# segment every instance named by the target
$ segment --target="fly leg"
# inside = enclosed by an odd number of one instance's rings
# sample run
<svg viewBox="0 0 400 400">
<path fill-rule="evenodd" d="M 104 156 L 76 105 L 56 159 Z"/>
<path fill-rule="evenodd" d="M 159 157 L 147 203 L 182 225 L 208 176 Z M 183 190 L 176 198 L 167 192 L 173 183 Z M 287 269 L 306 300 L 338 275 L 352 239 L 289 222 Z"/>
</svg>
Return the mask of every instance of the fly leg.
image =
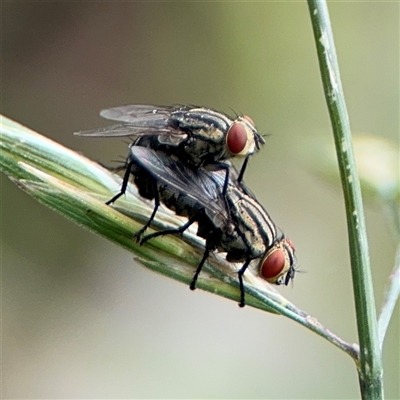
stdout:
<svg viewBox="0 0 400 400">
<path fill-rule="evenodd" d="M 245 296 L 243 279 L 243 275 L 248 267 L 250 263 L 250 261 L 252 260 L 248 259 L 238 272 L 239 285 L 240 291 L 240 298 L 239 305 L 240 307 L 244 307 L 245 305 Z"/>
<path fill-rule="evenodd" d="M 225 163 L 221 163 L 214 164 L 210 170 L 224 170 L 225 172 L 225 177 L 223 186 L 222 191 L 222 195 L 225 199 L 227 190 L 229 183 L 229 179 L 230 165 Z"/>
<path fill-rule="evenodd" d="M 129 182 L 129 178 L 131 173 L 131 169 L 134 164 L 133 162 L 129 162 L 128 164 L 127 162 L 126 168 L 123 179 L 120 192 L 111 199 L 104 204 L 109 205 L 114 202 L 125 193 Z"/>
<path fill-rule="evenodd" d="M 187 223 L 186 223 L 180 227 L 175 229 L 171 229 L 157 232 L 147 235 L 142 239 L 141 244 L 143 244 L 149 240 L 156 237 L 169 234 L 180 234 L 182 233 L 197 220 L 197 213 L 189 219 Z M 203 256 L 196 270 L 192 280 L 190 284 L 190 289 L 195 291 L 196 287 L 196 283 L 199 275 L 210 253 L 210 247 L 206 246 Z"/>
<path fill-rule="evenodd" d="M 230 165 L 228 164 L 223 163 L 219 163 L 212 166 L 214 167 L 210 170 L 224 170 L 225 172 L 225 177 L 223 186 L 222 191 L 221 193 L 224 201 L 227 214 L 230 216 L 230 209 L 226 195 L 229 182 Z"/>
<path fill-rule="evenodd" d="M 184 232 L 187 229 L 196 221 L 197 215 L 196 213 L 195 215 L 190 218 L 187 223 L 178 228 L 169 229 L 157 232 L 144 236 L 140 242 L 141 246 L 142 245 L 147 242 L 147 241 L 156 237 L 171 234 L 180 234 Z M 155 212 L 153 210 L 153 214 L 152 215 L 154 219 Z"/>
<path fill-rule="evenodd" d="M 249 158 L 249 156 L 248 154 L 245 158 L 245 159 L 240 170 L 239 175 L 236 182 L 241 183 L 243 179 L 244 173 L 247 167 Z"/>
<path fill-rule="evenodd" d="M 155 204 L 154 208 L 150 217 L 144 226 L 137 232 L 133 236 L 133 240 L 140 243 L 143 234 L 150 225 L 154 218 L 160 205 L 159 194 L 156 185 L 153 191 L 155 200 Z M 129 181 L 130 176 L 132 172 L 131 169 L 135 163 L 132 161 L 126 163 L 126 169 L 124 174 L 120 192 L 107 202 L 105 203 L 108 205 L 115 202 L 118 198 L 125 194 Z M 116 168 L 121 168 L 120 166 Z"/>
<path fill-rule="evenodd" d="M 223 164 L 219 164 L 221 165 L 221 169 L 225 170 L 225 174 L 226 172 L 224 183 L 222 193 L 223 198 L 224 197 L 226 205 L 227 203 L 226 198 L 226 194 L 229 182 L 229 169 L 230 169 L 229 165 Z"/>
<path fill-rule="evenodd" d="M 160 205 L 159 194 L 157 189 L 156 187 L 154 191 L 155 199 L 155 203 L 154 208 L 151 215 L 145 225 L 138 231 L 133 235 L 133 240 L 141 245 L 146 241 L 148 240 L 147 237 L 152 235 L 148 235 L 143 238 L 142 238 L 144 233 L 146 230 L 151 224 L 155 216 Z"/>
<path fill-rule="evenodd" d="M 195 290 L 196 288 L 196 283 L 199 275 L 207 258 L 208 258 L 210 251 L 211 250 L 207 247 L 206 247 L 201 261 L 200 262 L 198 266 L 190 284 L 190 288 L 191 290 Z"/>
</svg>

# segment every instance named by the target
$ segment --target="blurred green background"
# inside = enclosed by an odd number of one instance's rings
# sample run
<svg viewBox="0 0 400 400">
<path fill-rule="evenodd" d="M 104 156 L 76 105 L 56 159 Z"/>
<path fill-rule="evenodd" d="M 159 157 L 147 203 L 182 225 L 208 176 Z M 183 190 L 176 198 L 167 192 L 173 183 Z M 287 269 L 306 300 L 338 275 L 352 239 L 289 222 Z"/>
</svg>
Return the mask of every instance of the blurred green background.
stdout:
<svg viewBox="0 0 400 400">
<path fill-rule="evenodd" d="M 306 2 L 130 3 L 110 2 L 2 3 L 2 113 L 79 152 L 107 164 L 127 151 L 124 140 L 92 140 L 73 137 L 72 132 L 108 124 L 97 115 L 100 109 L 130 103 L 206 105 L 228 113 L 232 110 L 252 116 L 260 132 L 269 134 L 266 145 L 250 164 L 245 180 L 296 246 L 300 270 L 293 287 L 281 288 L 284 295 L 347 341 L 357 341 L 349 264 L 344 206 L 340 188 L 325 183 L 313 173 L 319 166 L 313 163 L 315 143 L 326 141 L 333 146 L 330 124 L 324 98 Z M 236 304 L 160 277 L 135 264 L 131 254 L 78 227 L 34 201 L 2 176 L 2 381 L 4 398 L 241 398 L 346 399 L 359 397 L 358 382 L 354 364 L 344 353 L 289 320 L 247 308 L 239 309 Z M 331 2 L 329 6 L 352 130 L 384 137 L 399 145 L 399 4 L 378 2 Z M 365 208 L 378 307 L 381 302 L 385 281 L 393 265 L 395 245 L 377 204 Z M 385 388 L 387 398 L 399 398 L 399 309 L 397 305 L 384 348 Z"/>
</svg>

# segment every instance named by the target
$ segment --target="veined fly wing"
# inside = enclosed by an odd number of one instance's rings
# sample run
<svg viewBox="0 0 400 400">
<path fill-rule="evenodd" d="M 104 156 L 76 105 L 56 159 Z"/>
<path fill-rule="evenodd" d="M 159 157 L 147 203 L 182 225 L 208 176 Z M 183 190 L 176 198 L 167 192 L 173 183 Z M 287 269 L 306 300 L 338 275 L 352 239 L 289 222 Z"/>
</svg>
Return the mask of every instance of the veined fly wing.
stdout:
<svg viewBox="0 0 400 400">
<path fill-rule="evenodd" d="M 192 169 L 175 157 L 144 147 L 136 146 L 132 146 L 130 150 L 130 160 L 150 174 L 157 182 L 165 185 L 181 194 L 194 204 L 199 205 L 205 209 L 207 213 L 213 215 L 213 221 L 217 226 L 228 223 L 228 215 L 224 198 L 222 195 L 222 189 L 225 177 L 225 171 L 217 171 L 213 172 L 202 169 Z"/>
</svg>

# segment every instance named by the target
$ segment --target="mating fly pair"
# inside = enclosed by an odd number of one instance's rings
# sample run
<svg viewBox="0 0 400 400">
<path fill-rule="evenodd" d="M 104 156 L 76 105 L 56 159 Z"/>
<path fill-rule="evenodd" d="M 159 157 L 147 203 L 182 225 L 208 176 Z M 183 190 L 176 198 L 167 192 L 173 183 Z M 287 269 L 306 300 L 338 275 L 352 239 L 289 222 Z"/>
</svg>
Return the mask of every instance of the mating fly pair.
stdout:
<svg viewBox="0 0 400 400">
<path fill-rule="evenodd" d="M 217 250 L 227 253 L 226 259 L 231 262 L 243 262 L 238 272 L 240 287 L 240 306 L 244 306 L 244 293 L 243 274 L 249 266 L 257 268 L 261 277 L 271 283 L 287 285 L 294 276 L 294 246 L 278 230 L 268 214 L 242 182 L 248 157 L 259 150 L 264 141 L 257 132 L 251 119 L 244 116 L 233 120 L 226 115 L 207 108 L 181 106 L 163 107 L 132 105 L 103 110 L 100 115 L 123 123 L 91 131 L 77 132 L 81 136 L 103 137 L 116 136 L 135 136 L 129 152 L 121 191 L 106 204 L 112 203 L 125 193 L 131 173 L 141 196 L 155 201 L 155 206 L 151 216 L 142 229 L 133 237 L 141 243 L 160 235 L 182 233 L 196 221 L 198 225 L 197 235 L 206 240 L 205 251 L 189 288 L 194 289 L 202 268 L 211 251 Z M 161 202 L 178 215 L 188 217 L 188 222 L 179 228 L 161 231 L 143 237 L 155 216 Z M 240 174 L 226 160 L 235 156 L 246 156 Z"/>
</svg>

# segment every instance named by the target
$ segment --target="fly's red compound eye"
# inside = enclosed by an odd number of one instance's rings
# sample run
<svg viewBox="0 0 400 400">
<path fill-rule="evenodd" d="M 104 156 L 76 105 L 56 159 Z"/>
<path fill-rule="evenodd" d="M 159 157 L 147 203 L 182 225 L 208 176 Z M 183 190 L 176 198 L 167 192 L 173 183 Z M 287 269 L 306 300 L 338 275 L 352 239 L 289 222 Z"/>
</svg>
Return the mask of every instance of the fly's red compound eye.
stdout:
<svg viewBox="0 0 400 400">
<path fill-rule="evenodd" d="M 229 128 L 226 139 L 227 146 L 229 151 L 234 154 L 240 154 L 245 148 L 247 144 L 248 136 L 247 130 L 243 123 L 239 122 L 235 123 Z"/>
<path fill-rule="evenodd" d="M 279 248 L 267 254 L 261 265 L 260 269 L 260 273 L 261 277 L 271 283 L 277 283 L 279 279 L 288 269 L 286 257 L 284 252 L 282 248 Z"/>
</svg>

